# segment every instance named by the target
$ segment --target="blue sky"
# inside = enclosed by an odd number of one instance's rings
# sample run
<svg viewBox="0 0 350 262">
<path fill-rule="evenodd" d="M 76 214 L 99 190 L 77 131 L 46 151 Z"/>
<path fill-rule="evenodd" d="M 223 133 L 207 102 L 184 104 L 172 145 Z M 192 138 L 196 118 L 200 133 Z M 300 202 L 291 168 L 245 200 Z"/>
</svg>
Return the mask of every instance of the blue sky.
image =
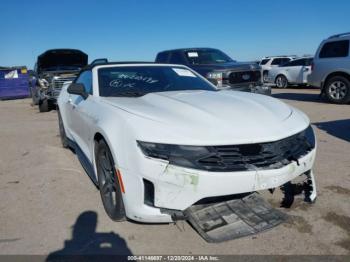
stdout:
<svg viewBox="0 0 350 262">
<path fill-rule="evenodd" d="M 113 61 L 122 60 L 153 60 L 157 52 L 166 49 L 185 47 L 213 47 L 221 49 L 235 59 L 240 61 L 256 59 L 266 55 L 285 54 L 313 54 L 321 40 L 332 34 L 350 31 L 350 1 L 344 0 L 321 1 L 303 0 L 251 0 L 247 1 L 221 0 L 200 1 L 180 0 L 147 0 L 59 0 L 54 1 L 28 0 L 17 0 L 13 1 L 1 1 L 0 12 L 0 66 L 25 65 L 32 69 L 37 55 L 48 49 L 57 48 L 77 48 L 87 53 L 90 61 L 100 57 L 106 57 Z"/>
</svg>

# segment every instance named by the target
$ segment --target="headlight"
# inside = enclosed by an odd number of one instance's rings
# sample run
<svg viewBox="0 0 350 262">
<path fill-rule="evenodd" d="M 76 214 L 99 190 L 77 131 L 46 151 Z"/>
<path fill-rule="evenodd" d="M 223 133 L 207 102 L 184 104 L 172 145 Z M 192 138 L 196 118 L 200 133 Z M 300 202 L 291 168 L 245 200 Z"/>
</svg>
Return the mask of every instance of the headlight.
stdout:
<svg viewBox="0 0 350 262">
<path fill-rule="evenodd" d="M 192 168 L 196 168 L 198 159 L 207 157 L 211 153 L 207 147 L 199 146 L 192 146 L 176 145 L 164 144 L 145 142 L 138 141 L 138 144 L 144 155 L 155 158 L 166 160 L 170 163 L 176 165 L 184 167 Z"/>
<path fill-rule="evenodd" d="M 222 87 L 223 81 L 223 73 L 221 72 L 209 72 L 206 77 L 209 81 L 210 81 L 215 85 L 219 87 Z"/>
<path fill-rule="evenodd" d="M 306 130 L 302 132 L 305 137 L 308 144 L 311 148 L 315 148 L 316 142 L 316 140 L 314 132 L 311 125 L 306 129 Z"/>
<path fill-rule="evenodd" d="M 207 74 L 207 78 L 216 79 L 222 79 L 222 75 L 223 76 L 221 72 L 211 72 Z"/>
</svg>

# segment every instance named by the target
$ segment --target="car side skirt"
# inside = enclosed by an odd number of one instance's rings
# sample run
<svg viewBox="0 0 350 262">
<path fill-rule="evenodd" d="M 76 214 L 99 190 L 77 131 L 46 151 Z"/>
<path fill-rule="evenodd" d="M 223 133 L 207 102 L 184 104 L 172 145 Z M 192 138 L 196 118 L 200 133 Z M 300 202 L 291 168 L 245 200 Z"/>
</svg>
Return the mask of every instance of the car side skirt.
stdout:
<svg viewBox="0 0 350 262">
<path fill-rule="evenodd" d="M 77 143 L 68 138 L 68 141 L 69 147 L 73 149 L 77 156 L 82 166 L 89 177 L 97 188 L 98 188 L 98 181 L 97 181 L 93 165 L 81 149 Z"/>
</svg>

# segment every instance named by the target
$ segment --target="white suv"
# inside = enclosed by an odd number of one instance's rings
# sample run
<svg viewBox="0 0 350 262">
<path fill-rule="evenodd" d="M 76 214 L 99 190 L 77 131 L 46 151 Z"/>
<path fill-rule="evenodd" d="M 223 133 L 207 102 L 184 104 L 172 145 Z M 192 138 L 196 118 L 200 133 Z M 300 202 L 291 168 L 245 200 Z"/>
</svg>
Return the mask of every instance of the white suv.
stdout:
<svg viewBox="0 0 350 262">
<path fill-rule="evenodd" d="M 294 56 L 267 56 L 269 57 L 264 57 L 259 64 L 261 67 L 263 77 L 263 81 L 266 82 L 267 80 L 269 70 L 273 68 L 273 67 L 277 67 L 286 63 L 294 59 L 296 57 Z"/>
<path fill-rule="evenodd" d="M 326 96 L 330 102 L 341 104 L 344 104 L 350 102 L 350 58 L 349 54 L 350 32 L 332 36 L 322 42 L 319 47 L 315 55 L 312 66 L 312 72 L 309 76 L 308 81 L 309 85 L 317 87 L 321 89 L 321 94 Z"/>
</svg>

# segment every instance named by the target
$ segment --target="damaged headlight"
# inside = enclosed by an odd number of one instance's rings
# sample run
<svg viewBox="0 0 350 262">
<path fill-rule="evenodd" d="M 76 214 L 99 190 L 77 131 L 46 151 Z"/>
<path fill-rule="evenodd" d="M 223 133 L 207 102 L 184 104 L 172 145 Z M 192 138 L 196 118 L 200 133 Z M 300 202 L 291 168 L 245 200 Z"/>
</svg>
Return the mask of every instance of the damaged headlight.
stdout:
<svg viewBox="0 0 350 262">
<path fill-rule="evenodd" d="M 289 163 L 294 160 L 298 162 L 299 158 L 305 155 L 315 148 L 316 142 L 315 135 L 311 126 L 310 126 L 297 134 L 296 134 L 278 141 L 252 144 L 212 146 L 199 146 L 177 145 L 165 144 L 137 141 L 138 145 L 145 156 L 157 159 L 163 159 L 174 165 L 184 167 L 201 170 L 218 171 L 239 171 L 254 170 L 257 168 L 273 169 L 278 168 Z M 265 152 L 269 152 L 266 156 Z"/>
<path fill-rule="evenodd" d="M 170 163 L 176 165 L 184 167 L 193 168 L 197 167 L 197 160 L 208 156 L 211 153 L 207 147 L 199 146 L 172 145 L 168 144 L 164 144 L 145 142 L 138 141 L 138 144 L 144 155 L 155 158 L 166 160 Z"/>
<path fill-rule="evenodd" d="M 41 88 L 45 89 L 49 87 L 49 82 L 45 79 L 39 79 L 38 81 Z"/>
</svg>

